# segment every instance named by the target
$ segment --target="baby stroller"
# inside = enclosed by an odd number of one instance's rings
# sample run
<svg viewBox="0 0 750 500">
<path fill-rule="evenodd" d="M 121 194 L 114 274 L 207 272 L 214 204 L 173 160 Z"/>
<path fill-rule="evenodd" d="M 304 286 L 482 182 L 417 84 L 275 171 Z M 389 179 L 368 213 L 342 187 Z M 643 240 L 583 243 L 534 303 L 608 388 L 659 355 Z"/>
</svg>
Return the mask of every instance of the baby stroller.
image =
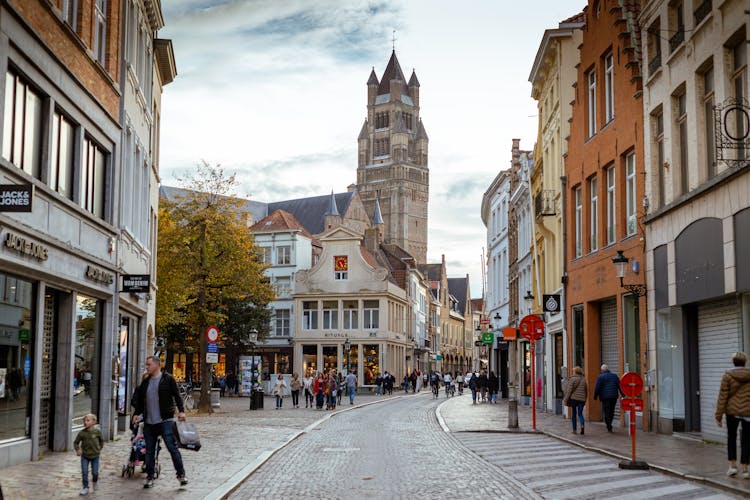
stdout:
<svg viewBox="0 0 750 500">
<path fill-rule="evenodd" d="M 146 442 L 143 433 L 143 423 L 141 422 L 135 425 L 131 424 L 132 439 L 131 440 L 131 448 L 128 463 L 122 466 L 121 476 L 130 478 L 134 475 L 136 468 L 140 467 L 140 472 L 145 473 L 146 469 Z M 161 468 L 159 461 L 159 453 L 161 448 L 160 444 L 161 438 L 157 438 L 155 451 L 154 478 L 158 478 L 160 474 Z"/>
</svg>

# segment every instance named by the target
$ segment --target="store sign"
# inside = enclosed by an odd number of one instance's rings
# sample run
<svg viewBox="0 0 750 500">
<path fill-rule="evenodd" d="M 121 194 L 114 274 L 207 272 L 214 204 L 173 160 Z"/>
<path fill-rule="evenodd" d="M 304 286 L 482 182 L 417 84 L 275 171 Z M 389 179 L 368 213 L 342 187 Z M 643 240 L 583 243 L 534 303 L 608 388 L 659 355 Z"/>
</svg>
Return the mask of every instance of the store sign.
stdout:
<svg viewBox="0 0 750 500">
<path fill-rule="evenodd" d="M 109 285 L 114 282 L 114 274 L 106 271 L 102 269 L 88 264 L 86 272 L 86 277 L 91 280 L 95 281 Z"/>
<path fill-rule="evenodd" d="M 31 184 L 4 184 L 0 186 L 0 212 L 31 212 L 34 192 L 34 186 Z"/>
<path fill-rule="evenodd" d="M 123 283 L 122 290 L 123 292 L 138 293 L 144 293 L 149 292 L 150 286 L 150 275 L 123 275 Z"/>
<path fill-rule="evenodd" d="M 335 271 L 343 272 L 348 270 L 348 256 L 334 256 L 334 263 Z"/>
<path fill-rule="evenodd" d="M 49 251 L 48 247 L 38 243 L 29 240 L 19 235 L 9 232 L 6 235 L 5 246 L 10 249 L 16 251 L 22 255 L 32 257 L 38 260 L 43 261 L 47 260 Z"/>
</svg>

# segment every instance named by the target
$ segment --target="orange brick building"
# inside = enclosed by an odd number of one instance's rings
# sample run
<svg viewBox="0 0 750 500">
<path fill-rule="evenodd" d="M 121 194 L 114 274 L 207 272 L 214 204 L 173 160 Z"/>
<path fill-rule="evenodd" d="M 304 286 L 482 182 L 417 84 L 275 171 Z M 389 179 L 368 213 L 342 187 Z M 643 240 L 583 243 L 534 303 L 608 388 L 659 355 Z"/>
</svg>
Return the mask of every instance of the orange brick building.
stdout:
<svg viewBox="0 0 750 500">
<path fill-rule="evenodd" d="M 601 405 L 593 402 L 594 383 L 604 362 L 618 376 L 629 370 L 645 375 L 647 365 L 646 332 L 646 302 L 643 296 L 638 309 L 638 297 L 622 287 L 612 260 L 620 250 L 630 260 L 624 280 L 626 284 L 645 284 L 644 240 L 642 227 L 644 186 L 642 89 L 639 46 L 640 31 L 637 24 L 639 5 L 638 1 L 619 2 L 611 0 L 590 0 L 584 10 L 585 22 L 572 104 L 572 116 L 565 166 L 567 185 L 565 216 L 567 237 L 566 282 L 567 325 L 569 352 L 568 374 L 574 366 L 582 366 L 589 385 L 588 417 L 595 420 L 601 418 Z"/>
</svg>

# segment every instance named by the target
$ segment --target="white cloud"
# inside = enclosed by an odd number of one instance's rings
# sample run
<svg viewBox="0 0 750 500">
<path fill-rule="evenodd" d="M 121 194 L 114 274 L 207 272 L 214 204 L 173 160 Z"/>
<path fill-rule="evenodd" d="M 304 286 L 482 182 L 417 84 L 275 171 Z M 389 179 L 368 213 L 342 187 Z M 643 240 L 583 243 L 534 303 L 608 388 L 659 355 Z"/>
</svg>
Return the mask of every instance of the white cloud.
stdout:
<svg viewBox="0 0 750 500">
<path fill-rule="evenodd" d="M 437 262 L 445 253 L 451 276 L 471 275 L 473 297 L 481 295 L 480 256 L 486 240 L 479 212 L 482 195 L 499 170 L 509 167 L 511 138 L 522 138 L 522 149 L 532 149 L 537 129 L 536 106 L 530 95 L 529 72 L 544 30 L 580 11 L 585 1 L 538 0 L 532 10 L 527 3 L 486 0 L 467 2 L 440 0 L 377 1 L 371 0 L 162 0 L 166 26 L 159 36 L 173 39 L 179 77 L 165 89 L 163 100 L 161 161 L 163 182 L 174 185 L 173 175 L 205 159 L 238 173 L 239 191 L 257 200 L 270 201 L 342 191 L 356 180 L 357 136 L 366 115 L 366 82 L 372 65 L 380 78 L 390 55 L 392 30 L 396 28 L 396 51 L 407 79 L 415 66 L 420 83 L 421 115 L 430 139 L 430 225 L 428 259 Z"/>
</svg>

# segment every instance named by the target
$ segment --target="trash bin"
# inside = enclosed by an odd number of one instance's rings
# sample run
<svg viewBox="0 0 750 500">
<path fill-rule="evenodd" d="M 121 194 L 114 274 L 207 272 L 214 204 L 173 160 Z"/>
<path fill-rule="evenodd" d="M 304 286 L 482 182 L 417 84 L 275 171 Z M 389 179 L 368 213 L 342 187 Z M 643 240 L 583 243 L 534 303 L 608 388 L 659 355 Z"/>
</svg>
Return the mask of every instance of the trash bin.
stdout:
<svg viewBox="0 0 750 500">
<path fill-rule="evenodd" d="M 263 409 L 264 401 L 264 393 L 261 389 L 257 389 L 252 391 L 250 409 L 253 410 Z"/>
<path fill-rule="evenodd" d="M 212 388 L 211 391 L 211 406 L 214 408 L 219 408 L 220 406 L 220 388 Z"/>
</svg>

